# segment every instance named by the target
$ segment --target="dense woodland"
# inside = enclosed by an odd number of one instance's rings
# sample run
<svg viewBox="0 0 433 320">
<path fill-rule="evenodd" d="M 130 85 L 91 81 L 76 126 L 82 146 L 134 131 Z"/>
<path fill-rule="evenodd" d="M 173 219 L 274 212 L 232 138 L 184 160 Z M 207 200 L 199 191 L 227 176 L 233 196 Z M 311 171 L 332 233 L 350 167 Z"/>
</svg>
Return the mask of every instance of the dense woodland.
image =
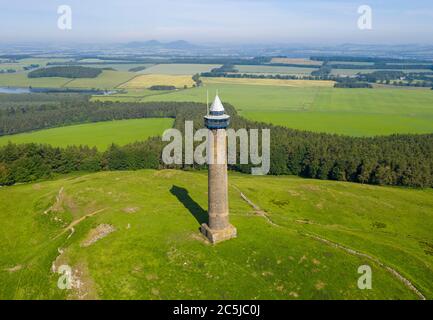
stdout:
<svg viewBox="0 0 433 320">
<path fill-rule="evenodd" d="M 395 185 L 417 187 L 433 187 L 433 134 L 419 135 L 397 135 L 369 138 L 358 138 L 301 131 L 249 121 L 237 115 L 236 110 L 226 103 L 227 112 L 232 116 L 231 125 L 234 129 L 245 128 L 271 128 L 271 175 L 295 174 L 304 177 L 386 185 Z M 144 141 L 120 147 L 113 144 L 106 152 L 100 152 L 94 148 L 78 146 L 63 148 L 58 148 L 47 145 L 31 144 L 18 145 L 9 144 L 0 148 L 0 185 L 9 185 L 19 182 L 27 182 L 75 171 L 132 170 L 147 168 L 163 168 L 167 167 L 161 162 L 161 152 L 165 144 L 159 136 Z M 166 102 L 132 103 L 100 102 L 89 102 L 82 97 L 56 98 L 59 100 L 45 102 L 46 98 L 33 95 L 28 104 L 21 98 L 7 106 L 6 98 L 0 94 L 0 134 L 14 133 L 78 123 L 120 119 L 151 117 L 175 117 L 174 127 L 184 131 L 184 120 L 194 120 L 195 129 L 203 128 L 203 116 L 207 110 L 205 105 L 194 103 Z M 231 166 L 232 170 L 250 172 L 250 165 Z M 181 169 L 192 169 L 200 167 L 187 165 Z"/>
<path fill-rule="evenodd" d="M 96 78 L 102 71 L 102 69 L 98 68 L 85 67 L 81 66 L 60 66 L 56 67 L 51 67 L 38 69 L 30 72 L 26 75 L 30 78 L 51 77 L 78 78 Z"/>
</svg>

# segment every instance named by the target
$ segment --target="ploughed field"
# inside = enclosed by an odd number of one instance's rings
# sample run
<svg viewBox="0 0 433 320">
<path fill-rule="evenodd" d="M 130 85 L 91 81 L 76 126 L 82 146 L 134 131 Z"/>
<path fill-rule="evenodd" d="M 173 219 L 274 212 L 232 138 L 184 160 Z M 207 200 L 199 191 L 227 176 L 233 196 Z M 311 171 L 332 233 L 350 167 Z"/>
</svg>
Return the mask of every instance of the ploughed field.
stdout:
<svg viewBox="0 0 433 320">
<path fill-rule="evenodd" d="M 206 220 L 207 200 L 207 172 L 187 172 L 171 170 L 144 170 L 133 172 L 104 172 L 92 174 L 64 176 L 56 180 L 0 188 L 0 299 L 48 298 L 73 299 L 181 299 L 406 299 L 433 298 L 433 190 L 418 190 L 372 186 L 339 182 L 308 180 L 292 177 L 259 177 L 230 173 L 229 184 L 231 221 L 238 228 L 238 238 L 213 246 L 207 243 L 198 231 L 199 225 Z M 372 290 L 358 290 L 358 267 L 368 264 L 372 269 Z M 62 290 L 57 287 L 60 274 L 55 273 L 64 264 L 73 269 L 72 290 Z"/>
</svg>

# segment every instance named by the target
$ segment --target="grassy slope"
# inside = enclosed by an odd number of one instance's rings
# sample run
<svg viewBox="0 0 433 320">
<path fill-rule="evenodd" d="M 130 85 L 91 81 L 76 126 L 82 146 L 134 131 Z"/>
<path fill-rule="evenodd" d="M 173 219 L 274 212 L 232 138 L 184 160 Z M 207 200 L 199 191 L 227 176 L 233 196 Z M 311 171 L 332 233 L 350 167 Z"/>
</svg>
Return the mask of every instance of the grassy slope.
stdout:
<svg viewBox="0 0 433 320">
<path fill-rule="evenodd" d="M 250 119 L 310 131 L 336 133 L 355 136 L 385 135 L 395 133 L 428 133 L 433 132 L 433 90 L 346 89 L 324 88 L 315 87 L 307 88 L 297 88 L 270 86 L 222 84 L 209 84 L 204 87 L 167 94 L 148 97 L 144 97 L 141 101 L 159 100 L 178 101 L 195 101 L 206 102 L 206 90 L 209 89 L 211 95 L 218 89 L 223 100 L 231 103 L 236 107 L 240 114 Z"/>
<path fill-rule="evenodd" d="M 26 143 L 33 142 L 37 143 L 50 144 L 54 146 L 64 147 L 70 145 L 82 145 L 95 146 L 100 150 L 105 150 L 110 144 L 115 143 L 119 145 L 123 145 L 133 142 L 146 140 L 148 137 L 161 135 L 165 129 L 171 128 L 174 120 L 163 118 L 149 118 L 145 119 L 136 119 L 116 121 L 109 121 L 68 126 L 12 135 L 0 137 L 0 146 L 6 144 L 10 141 L 16 143 Z"/>
<path fill-rule="evenodd" d="M 307 237 L 304 233 L 316 233 L 375 256 L 404 274 L 429 298 L 433 298 L 433 257 L 425 253 L 421 241 L 432 243 L 433 191 L 413 190 L 377 187 L 285 177 L 256 177 L 234 174 L 230 178 L 230 200 L 231 220 L 238 229 L 239 238 L 212 247 L 201 240 L 197 229 L 207 207 L 206 172 L 156 171 L 147 170 L 135 172 L 109 172 L 78 176 L 65 177 L 57 180 L 0 189 L 0 276 L 0 298 L 66 298 L 67 292 L 56 289 L 57 276 L 50 272 L 51 263 L 58 254 L 57 247 L 63 248 L 62 262 L 80 269 L 90 297 L 109 298 L 138 298 L 149 299 L 172 298 L 220 299 L 229 298 L 312 299 L 339 298 L 416 298 L 413 294 L 394 277 L 373 263 Z M 102 223 L 112 224 L 117 230 L 89 247 L 80 246 L 90 230 Z M 369 263 L 373 270 L 373 290 L 357 290 L 357 267 Z M 255 215 L 233 186 L 237 186 L 249 197 L 268 212 L 272 220 L 282 227 L 273 226 L 262 217 Z M 86 219 L 76 226 L 74 234 L 66 240 L 67 233 L 55 240 L 51 240 L 72 220 L 105 207 L 105 211 Z M 190 199 L 181 201 L 171 191 L 174 186 L 187 189 Z M 63 186 L 64 190 L 57 212 L 42 213 L 56 201 L 56 197 Z M 387 228 L 376 229 L 371 226 L 374 221 L 385 223 Z M 299 224 L 298 219 L 308 219 L 316 224 Z M 4 269 L 21 266 L 21 270 L 9 271 Z M 135 208 L 135 212 L 128 214 L 126 208 Z M 56 222 L 55 215 L 63 220 Z M 194 218 L 187 206 L 198 218 Z"/>
</svg>

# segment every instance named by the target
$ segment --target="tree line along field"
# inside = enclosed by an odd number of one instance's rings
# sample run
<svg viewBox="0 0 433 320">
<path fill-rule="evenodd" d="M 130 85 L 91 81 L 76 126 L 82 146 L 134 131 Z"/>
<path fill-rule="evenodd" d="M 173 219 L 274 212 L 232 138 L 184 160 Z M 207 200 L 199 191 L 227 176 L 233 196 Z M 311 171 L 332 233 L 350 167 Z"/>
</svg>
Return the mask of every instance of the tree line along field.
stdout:
<svg viewBox="0 0 433 320">
<path fill-rule="evenodd" d="M 198 226 L 206 219 L 207 199 L 207 172 L 158 171 L 146 170 L 132 172 L 110 172 L 62 177 L 57 180 L 0 188 L 0 277 L 0 299 L 289 299 L 416 299 L 433 297 L 432 190 L 421 190 L 368 186 L 337 182 L 309 180 L 290 177 L 258 177 L 230 173 L 229 185 L 231 220 L 238 230 L 238 238 L 211 247 L 199 233 Z M 54 272 L 61 264 L 73 267 L 74 279 L 82 282 L 80 289 L 61 290 L 56 287 L 59 275 Z M 359 266 L 368 264 L 372 269 L 372 290 L 360 290 L 357 286 Z M 418 294 L 390 271 L 388 266 L 418 289 Z M 257 206 L 255 210 L 241 197 L 240 192 Z"/>
<path fill-rule="evenodd" d="M 164 130 L 172 127 L 173 123 L 173 119 L 165 118 L 145 118 L 141 119 L 137 119 L 110 121 L 73 125 L 61 127 L 3 136 L 0 137 L 0 147 L 10 142 L 15 143 L 33 143 L 48 144 L 58 147 L 77 146 L 82 145 L 84 146 L 95 147 L 99 150 L 104 151 L 112 144 L 123 145 L 137 141 L 143 141 L 150 137 L 157 136 L 161 136 Z"/>
</svg>

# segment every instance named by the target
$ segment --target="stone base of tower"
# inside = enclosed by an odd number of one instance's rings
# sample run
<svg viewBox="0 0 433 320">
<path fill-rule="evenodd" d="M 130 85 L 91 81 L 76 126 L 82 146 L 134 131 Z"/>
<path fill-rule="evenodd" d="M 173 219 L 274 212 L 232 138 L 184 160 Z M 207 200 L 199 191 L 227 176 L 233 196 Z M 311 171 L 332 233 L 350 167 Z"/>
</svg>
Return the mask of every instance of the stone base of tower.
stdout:
<svg viewBox="0 0 433 320">
<path fill-rule="evenodd" d="M 213 244 L 217 243 L 234 238 L 236 238 L 237 234 L 237 230 L 234 226 L 230 225 L 227 228 L 219 230 L 212 229 L 205 223 L 204 222 L 201 226 L 200 230 L 203 235 Z"/>
</svg>

